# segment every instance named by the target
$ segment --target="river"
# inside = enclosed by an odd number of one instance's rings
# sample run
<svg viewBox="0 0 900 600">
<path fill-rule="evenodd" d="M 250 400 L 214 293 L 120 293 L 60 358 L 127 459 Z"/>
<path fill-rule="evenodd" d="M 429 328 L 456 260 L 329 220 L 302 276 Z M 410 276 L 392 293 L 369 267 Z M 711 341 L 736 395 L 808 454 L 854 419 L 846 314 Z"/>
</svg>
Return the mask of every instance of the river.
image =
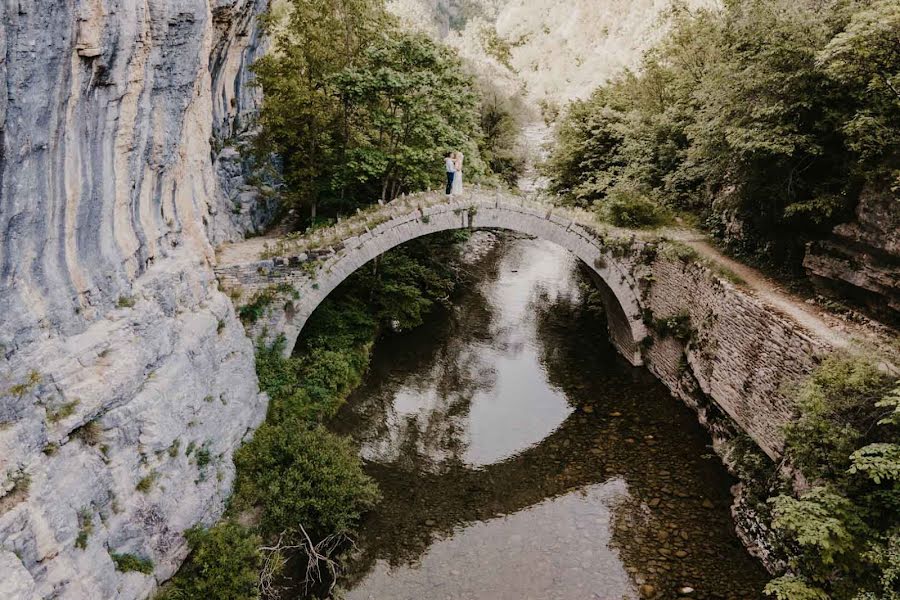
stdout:
<svg viewBox="0 0 900 600">
<path fill-rule="evenodd" d="M 644 369 L 629 366 L 609 344 L 602 316 L 589 301 L 590 288 L 571 254 L 549 242 L 505 236 L 471 267 L 478 281 L 458 295 L 452 310 L 437 311 L 425 327 L 385 337 L 376 347 L 370 373 L 336 418 L 332 428 L 355 438 L 370 474 L 379 482 L 384 499 L 366 518 L 339 587 L 347 600 L 484 600 L 668 598 L 759 598 L 767 575 L 735 537 L 729 509 L 732 480 L 710 449 L 711 441 L 693 414 Z"/>
</svg>

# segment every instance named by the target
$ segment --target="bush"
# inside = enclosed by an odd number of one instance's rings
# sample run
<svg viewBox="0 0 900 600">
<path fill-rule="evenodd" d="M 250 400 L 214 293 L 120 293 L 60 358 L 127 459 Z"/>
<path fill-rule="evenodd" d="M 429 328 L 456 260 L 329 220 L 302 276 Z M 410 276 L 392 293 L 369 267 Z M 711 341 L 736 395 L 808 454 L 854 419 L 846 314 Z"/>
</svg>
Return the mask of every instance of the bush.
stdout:
<svg viewBox="0 0 900 600">
<path fill-rule="evenodd" d="M 284 531 L 297 534 L 301 525 L 317 540 L 332 534 L 349 532 L 364 510 L 372 506 L 379 497 L 376 485 L 363 471 L 356 449 L 347 441 L 319 427 L 309 430 L 303 422 L 290 419 L 278 425 L 265 424 L 257 431 L 253 439 L 236 453 L 235 462 L 239 474 L 236 486 L 236 501 L 242 505 L 262 507 L 263 512 L 261 522 L 263 532 L 268 535 L 277 535 Z"/>
<path fill-rule="evenodd" d="M 830 598 L 836 600 L 898 599 L 900 527 L 900 421 L 900 379 L 879 371 L 874 358 L 835 356 L 826 360 L 796 392 L 799 417 L 786 428 L 785 457 L 813 486 L 798 496 L 783 494 L 769 500 L 774 518 L 772 525 L 782 539 L 792 573 L 773 580 L 765 590 L 777 598 Z"/>
<path fill-rule="evenodd" d="M 196 528 L 184 532 L 192 552 L 189 559 L 164 592 L 163 597 L 170 600 L 183 599 L 228 600 L 253 600 L 260 597 L 256 586 L 263 559 L 259 550 L 262 543 L 261 538 L 243 526 L 229 522 L 223 522 L 207 530 Z"/>
<path fill-rule="evenodd" d="M 639 192 L 631 190 L 614 190 L 600 205 L 600 218 L 619 227 L 631 227 L 635 228 L 650 227 L 658 227 L 668 222 L 668 216 L 665 210 L 657 204 Z"/>
<path fill-rule="evenodd" d="M 553 152 L 547 164 L 551 190 L 570 202 L 585 205 L 606 203 L 619 185 L 633 187 L 719 226 L 717 232 L 730 246 L 800 271 L 805 242 L 829 235 L 833 225 L 851 217 L 861 189 L 869 185 L 886 192 L 897 184 L 900 152 L 899 52 L 896 38 L 900 17 L 897 0 L 874 0 L 870 2 L 798 2 L 794 0 L 733 0 L 712 8 L 688 9 L 673 2 L 669 32 L 645 56 L 639 70 L 625 72 L 602 86 L 588 98 L 574 102 L 561 120 Z"/>
<path fill-rule="evenodd" d="M 133 554 L 118 554 L 110 551 L 110 556 L 114 563 L 117 571 L 124 572 L 138 572 L 149 575 L 153 572 L 154 567 L 153 562 L 149 559 L 140 557 Z"/>
<path fill-rule="evenodd" d="M 600 204 L 600 217 L 617 226 L 634 228 L 655 227 L 665 224 L 668 220 L 668 216 L 665 210 L 656 203 L 637 191 L 625 189 L 615 189 Z"/>
</svg>

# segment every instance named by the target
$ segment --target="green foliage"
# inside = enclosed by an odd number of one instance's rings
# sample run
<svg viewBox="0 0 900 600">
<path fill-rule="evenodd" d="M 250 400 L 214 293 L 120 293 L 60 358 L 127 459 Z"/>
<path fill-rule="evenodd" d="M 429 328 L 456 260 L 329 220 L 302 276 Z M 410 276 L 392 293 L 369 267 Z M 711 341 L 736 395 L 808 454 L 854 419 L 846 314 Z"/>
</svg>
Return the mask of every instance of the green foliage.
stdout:
<svg viewBox="0 0 900 600">
<path fill-rule="evenodd" d="M 872 434 L 880 432 L 876 427 L 883 414 L 877 405 L 892 389 L 891 378 L 877 369 L 875 361 L 831 356 L 820 366 L 797 392 L 797 400 L 801 416 L 786 428 L 786 442 L 791 451 L 791 460 L 809 480 L 823 479 L 844 481 L 851 466 L 851 455 L 867 441 L 878 441 Z"/>
<path fill-rule="evenodd" d="M 600 203 L 599 215 L 604 219 L 617 226 L 636 228 L 655 227 L 665 224 L 669 219 L 664 209 L 637 190 L 617 187 L 610 190 L 608 196 Z"/>
<path fill-rule="evenodd" d="M 491 82 L 482 81 L 478 84 L 481 89 L 480 116 L 480 126 L 482 135 L 479 146 L 479 152 L 490 171 L 499 176 L 504 183 L 511 187 L 515 186 L 523 173 L 526 161 L 519 144 L 519 135 L 522 125 L 520 116 L 525 112 L 524 102 L 517 96 L 507 97 Z"/>
<path fill-rule="evenodd" d="M 110 556 L 117 570 L 121 572 L 139 572 L 148 575 L 152 573 L 154 568 L 153 562 L 149 559 L 132 554 L 127 553 L 119 554 L 114 552 L 110 552 Z"/>
<path fill-rule="evenodd" d="M 78 511 L 77 515 L 79 527 L 79 530 L 75 542 L 75 547 L 81 549 L 85 549 L 89 538 L 92 534 L 94 529 L 93 522 L 93 515 L 89 507 L 85 507 Z"/>
<path fill-rule="evenodd" d="M 838 493 L 824 487 L 817 487 L 804 494 L 798 499 L 783 495 L 773 499 L 774 511 L 773 526 L 787 535 L 803 548 L 803 552 L 812 554 L 824 565 L 831 566 L 858 551 L 860 541 L 857 536 L 866 529 L 851 501 Z"/>
<path fill-rule="evenodd" d="M 682 311 L 666 317 L 654 319 L 652 323 L 652 327 L 654 331 L 664 338 L 671 337 L 682 342 L 687 342 L 694 336 L 694 331 L 692 327 L 690 314 L 686 311 Z"/>
<path fill-rule="evenodd" d="M 897 378 L 882 372 L 873 358 L 838 356 L 825 360 L 795 393 L 799 416 L 786 429 L 785 457 L 815 486 L 798 497 L 784 493 L 771 500 L 774 529 L 782 539 L 793 575 L 773 580 L 766 591 L 778 598 L 831 598 L 835 600 L 898 599 L 898 533 L 900 526 L 900 433 L 895 418 Z"/>
<path fill-rule="evenodd" d="M 859 472 L 864 473 L 870 477 L 876 485 L 883 481 L 894 480 L 900 480 L 900 445 L 893 443 L 872 443 L 854 452 L 850 457 L 852 463 L 848 472 L 852 474 Z"/>
<path fill-rule="evenodd" d="M 284 338 L 269 346 L 257 345 L 256 368 L 260 386 L 270 399 L 267 421 L 234 456 L 237 473 L 230 515 L 258 514 L 258 524 L 251 530 L 227 521 L 206 532 L 188 534 L 194 552 L 164 596 L 173 600 L 183 598 L 255 598 L 257 573 L 262 563 L 258 551 L 260 537 L 273 541 L 284 533 L 283 542 L 297 541 L 301 525 L 316 543 L 329 535 L 350 533 L 360 515 L 378 499 L 377 485 L 363 472 L 357 450 L 350 442 L 321 427 L 337 413 L 349 393 L 359 385 L 367 368 L 372 344 L 384 326 L 413 327 L 421 323 L 427 311 L 447 298 L 461 277 L 453 267 L 458 242 L 467 232 L 452 232 L 414 241 L 384 255 L 352 275 L 310 316 L 292 357 L 284 358 Z M 211 459 L 206 445 L 199 447 L 191 440 L 184 454 L 195 457 L 200 469 Z"/>
<path fill-rule="evenodd" d="M 238 310 L 238 315 L 241 321 L 245 324 L 250 324 L 254 323 L 264 316 L 266 308 L 274 302 L 275 298 L 275 294 L 273 290 L 266 289 L 256 295 L 249 304 L 241 306 Z"/>
<path fill-rule="evenodd" d="M 226 600 L 254 600 L 260 597 L 257 587 L 259 572 L 262 566 L 262 556 L 259 549 L 262 544 L 261 537 L 237 523 L 223 522 L 207 530 L 199 528 L 190 529 L 185 533 L 191 552 L 189 559 L 163 593 L 162 597 L 171 600 L 191 599 Z"/>
<path fill-rule="evenodd" d="M 299 535 L 301 525 L 317 540 L 330 534 L 349 532 L 360 515 L 378 499 L 377 487 L 363 472 L 355 450 L 349 442 L 319 427 L 310 430 L 302 421 L 288 420 L 278 425 L 265 424 L 257 430 L 252 441 L 241 448 L 234 457 L 239 474 L 236 486 L 236 502 L 262 507 L 261 528 L 268 535 L 277 535 L 284 531 L 293 536 Z"/>
<path fill-rule="evenodd" d="M 786 575 L 775 579 L 768 583 L 764 591 L 768 595 L 773 596 L 778 600 L 830 600 L 829 595 L 819 588 L 814 587 L 801 578 L 791 575 Z"/>
<path fill-rule="evenodd" d="M 294 206 L 310 207 L 310 221 L 315 222 L 319 202 L 338 213 L 378 199 L 388 201 L 403 193 L 436 187 L 442 177 L 442 153 L 453 148 L 467 154 L 467 170 L 476 173 L 483 167 L 478 155 L 477 99 L 472 81 L 455 52 L 420 34 L 404 32 L 387 12 L 381 0 L 352 0 L 336 3 L 325 0 L 289 0 L 287 13 L 267 18 L 267 29 L 273 39 L 273 50 L 257 62 L 254 68 L 265 98 L 259 117 L 261 132 L 256 144 L 264 156 L 274 152 L 281 158 L 287 201 Z"/>
<path fill-rule="evenodd" d="M 131 296 L 120 296 L 117 301 L 117 308 L 130 308 L 135 306 L 136 302 L 135 298 Z"/>
<path fill-rule="evenodd" d="M 547 165 L 552 190 L 575 205 L 603 205 L 619 187 L 640 191 L 646 201 L 696 213 L 737 249 L 762 252 L 783 260 L 800 258 L 805 241 L 826 234 L 833 224 L 849 216 L 863 184 L 882 186 L 886 175 L 892 174 L 898 184 L 900 148 L 900 62 L 896 32 L 900 26 L 900 10 L 893 0 L 880 0 L 869 3 L 836 0 L 814 3 L 785 0 L 733 0 L 716 9 L 688 10 L 677 3 L 671 10 L 671 32 L 645 56 L 639 73 L 626 73 L 596 91 L 590 98 L 572 103 L 559 125 L 557 146 Z M 722 225 L 736 218 L 744 224 L 739 233 Z"/>
</svg>

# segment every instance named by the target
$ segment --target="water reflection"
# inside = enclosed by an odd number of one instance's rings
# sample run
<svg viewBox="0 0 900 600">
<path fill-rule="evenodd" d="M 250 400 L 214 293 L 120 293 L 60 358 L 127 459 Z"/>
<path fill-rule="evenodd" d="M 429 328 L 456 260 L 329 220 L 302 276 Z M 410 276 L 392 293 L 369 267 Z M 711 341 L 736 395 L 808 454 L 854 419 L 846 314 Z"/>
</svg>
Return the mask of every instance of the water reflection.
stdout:
<svg viewBox="0 0 900 600">
<path fill-rule="evenodd" d="M 334 426 L 359 440 L 369 473 L 379 481 L 385 499 L 365 522 L 347 575 L 341 582 L 348 598 L 675 598 L 680 588 L 691 587 L 693 598 L 758 598 L 765 572 L 745 552 L 733 534 L 728 507 L 730 478 L 708 453 L 708 439 L 691 413 L 644 370 L 629 367 L 608 344 L 604 324 L 585 307 L 573 258 L 563 250 L 544 241 L 516 239 L 506 242 L 478 263 L 478 285 L 464 294 L 454 310 L 418 331 L 394 337 L 379 345 L 368 380 L 347 405 Z"/>
</svg>

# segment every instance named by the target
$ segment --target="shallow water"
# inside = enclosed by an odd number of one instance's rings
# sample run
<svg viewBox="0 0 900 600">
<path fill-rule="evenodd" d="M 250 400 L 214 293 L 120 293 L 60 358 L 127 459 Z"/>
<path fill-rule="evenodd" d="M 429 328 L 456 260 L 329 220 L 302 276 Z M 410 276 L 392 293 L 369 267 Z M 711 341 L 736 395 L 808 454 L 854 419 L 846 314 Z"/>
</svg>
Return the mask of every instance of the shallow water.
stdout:
<svg viewBox="0 0 900 600">
<path fill-rule="evenodd" d="M 586 288 L 573 257 L 560 247 L 539 240 L 507 239 L 472 267 L 478 274 L 477 284 L 462 293 L 451 311 L 436 314 L 429 324 L 413 332 L 388 337 L 377 346 L 370 374 L 336 419 L 334 428 L 357 439 L 369 473 L 378 481 L 385 499 L 363 522 L 356 549 L 339 584 L 347 599 L 544 599 L 697 598 L 759 598 L 766 574 L 737 541 L 729 513 L 731 479 L 710 450 L 710 440 L 693 415 L 645 370 L 629 366 L 608 343 L 604 322 L 584 302 Z"/>
</svg>

